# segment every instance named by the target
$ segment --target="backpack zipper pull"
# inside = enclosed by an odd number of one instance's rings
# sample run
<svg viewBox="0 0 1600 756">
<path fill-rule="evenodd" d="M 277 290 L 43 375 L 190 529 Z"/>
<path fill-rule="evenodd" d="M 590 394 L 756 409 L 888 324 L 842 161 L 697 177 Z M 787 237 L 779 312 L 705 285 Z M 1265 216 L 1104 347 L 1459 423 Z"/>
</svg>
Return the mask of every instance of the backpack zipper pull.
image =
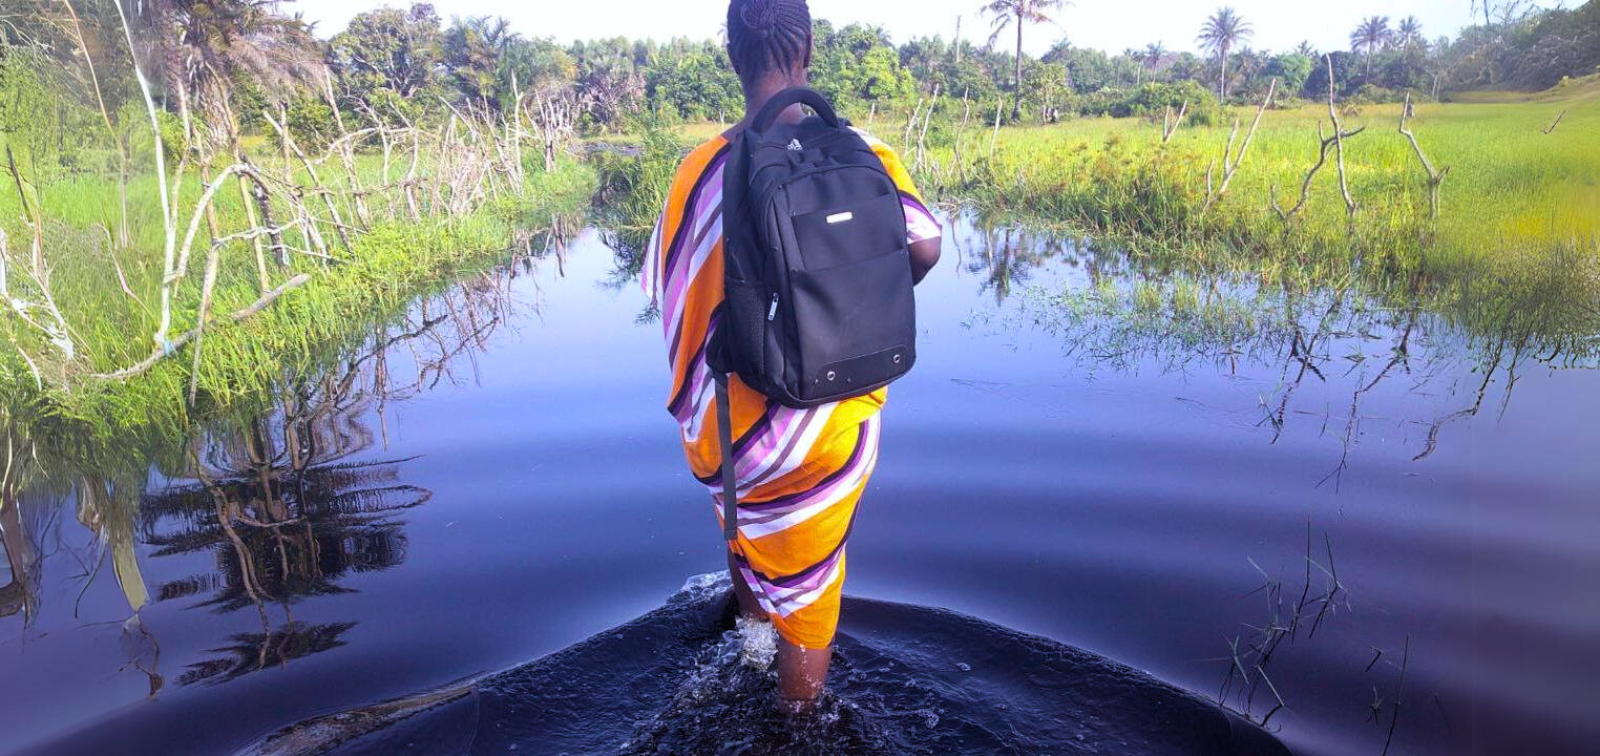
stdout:
<svg viewBox="0 0 1600 756">
<path fill-rule="evenodd" d="M 779 295 L 775 292 L 772 296 L 771 305 L 767 318 L 768 322 L 774 321 L 779 305 Z"/>
</svg>

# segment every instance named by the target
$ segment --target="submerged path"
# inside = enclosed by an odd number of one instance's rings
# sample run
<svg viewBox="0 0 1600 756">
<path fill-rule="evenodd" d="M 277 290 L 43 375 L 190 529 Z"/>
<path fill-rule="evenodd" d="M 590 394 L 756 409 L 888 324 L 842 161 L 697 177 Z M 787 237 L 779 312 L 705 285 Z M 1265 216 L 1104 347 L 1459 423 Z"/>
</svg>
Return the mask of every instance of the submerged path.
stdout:
<svg viewBox="0 0 1600 756">
<path fill-rule="evenodd" d="M 1107 756 L 1274 756 L 1290 753 L 1270 735 L 1233 713 L 1131 668 L 1076 648 L 945 610 L 848 598 L 829 692 L 817 713 L 798 719 L 776 713 L 771 675 L 741 651 L 747 640 L 734 627 L 726 580 L 712 588 L 692 586 L 652 613 L 538 661 L 460 687 L 317 719 L 286 729 L 244 753 L 254 756 L 362 756 L 410 752 L 450 756 L 474 754 L 816 754 L 882 755 L 1095 754 Z"/>
</svg>

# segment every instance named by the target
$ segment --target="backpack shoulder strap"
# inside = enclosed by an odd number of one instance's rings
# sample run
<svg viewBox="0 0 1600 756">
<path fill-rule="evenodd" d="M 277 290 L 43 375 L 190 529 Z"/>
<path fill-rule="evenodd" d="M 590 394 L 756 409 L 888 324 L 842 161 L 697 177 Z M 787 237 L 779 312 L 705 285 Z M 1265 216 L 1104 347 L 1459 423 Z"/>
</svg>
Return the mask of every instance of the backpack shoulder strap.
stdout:
<svg viewBox="0 0 1600 756">
<path fill-rule="evenodd" d="M 729 392 L 729 375 L 719 371 L 714 374 L 717 411 L 718 432 L 722 463 L 722 484 L 724 500 L 724 536 L 726 541 L 735 542 L 738 538 L 737 505 L 737 485 Z"/>
<path fill-rule="evenodd" d="M 813 89 L 806 87 L 795 87 L 783 91 L 772 97 L 764 106 L 750 125 L 750 130 L 759 133 L 764 133 L 769 129 L 784 110 L 796 104 L 804 104 L 812 108 L 825 123 L 834 128 L 840 127 L 841 123 L 834 109 L 825 96 Z"/>
</svg>

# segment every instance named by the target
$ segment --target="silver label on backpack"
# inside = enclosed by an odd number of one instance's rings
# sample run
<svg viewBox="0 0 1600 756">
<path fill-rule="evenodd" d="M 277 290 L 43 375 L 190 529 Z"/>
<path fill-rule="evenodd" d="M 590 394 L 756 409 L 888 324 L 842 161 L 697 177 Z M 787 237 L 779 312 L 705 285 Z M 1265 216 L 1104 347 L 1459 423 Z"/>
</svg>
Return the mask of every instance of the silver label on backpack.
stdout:
<svg viewBox="0 0 1600 756">
<path fill-rule="evenodd" d="M 831 215 L 826 218 L 826 222 L 831 225 L 851 221 L 854 217 L 853 212 L 845 212 Z"/>
<path fill-rule="evenodd" d="M 798 139 L 792 139 L 790 143 L 787 145 L 787 149 L 791 151 L 803 151 L 803 146 Z"/>
</svg>

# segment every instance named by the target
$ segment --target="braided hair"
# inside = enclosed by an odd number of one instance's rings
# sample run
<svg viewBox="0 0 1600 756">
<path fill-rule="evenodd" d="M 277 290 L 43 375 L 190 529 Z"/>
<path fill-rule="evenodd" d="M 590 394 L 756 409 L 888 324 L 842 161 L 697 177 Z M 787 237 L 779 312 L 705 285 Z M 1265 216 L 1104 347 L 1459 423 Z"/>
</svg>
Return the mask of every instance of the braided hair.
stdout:
<svg viewBox="0 0 1600 756">
<path fill-rule="evenodd" d="M 736 71 L 747 82 L 773 71 L 786 71 L 807 63 L 812 39 L 812 21 L 806 0 L 731 0 L 727 20 L 729 56 Z"/>
</svg>

